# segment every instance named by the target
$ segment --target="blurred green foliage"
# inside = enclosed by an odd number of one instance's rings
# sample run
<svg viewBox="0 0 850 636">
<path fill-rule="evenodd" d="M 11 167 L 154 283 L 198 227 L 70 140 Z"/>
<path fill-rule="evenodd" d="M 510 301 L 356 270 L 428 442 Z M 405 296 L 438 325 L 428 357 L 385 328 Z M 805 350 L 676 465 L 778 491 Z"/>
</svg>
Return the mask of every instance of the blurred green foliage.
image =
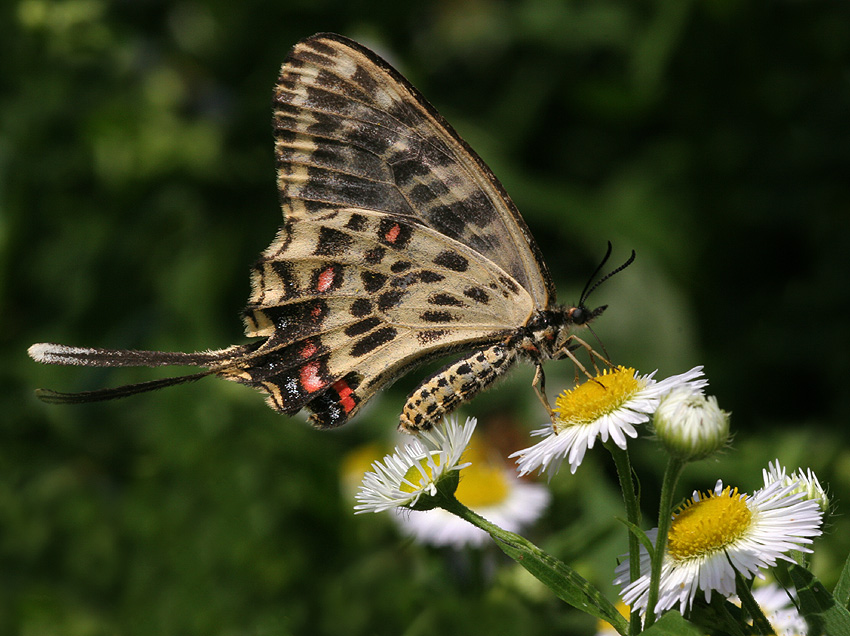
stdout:
<svg viewBox="0 0 850 636">
<path fill-rule="evenodd" d="M 737 442 L 720 460 L 694 465 L 687 474 L 686 487 L 710 488 L 718 477 L 752 490 L 769 458 L 814 468 L 843 506 L 850 484 L 844 365 L 848 351 L 850 219 L 850 4 L 825 2 L 541 0 L 396 3 L 333 0 L 245 1 L 12 0 L 0 12 L 0 634 L 272 634 L 591 633 L 594 628 L 493 552 L 458 554 L 426 549 L 401 539 L 385 516 L 354 517 L 337 471 L 342 456 L 358 443 L 389 435 L 404 396 L 422 372 L 403 379 L 357 422 L 338 432 L 323 433 L 273 414 L 250 389 L 214 380 L 119 402 L 67 408 L 42 405 L 31 394 L 35 386 L 82 390 L 158 377 L 155 370 L 62 369 L 35 365 L 24 352 L 32 342 L 186 350 L 216 348 L 241 340 L 240 309 L 248 295 L 248 266 L 271 240 L 280 221 L 273 176 L 269 95 L 280 63 L 296 40 L 318 31 L 338 31 L 379 50 L 418 86 L 492 166 L 528 220 L 567 302 L 575 296 L 612 239 L 617 260 L 636 248 L 638 261 L 594 294 L 610 307 L 596 329 L 615 361 L 667 375 L 703 363 L 722 406 L 732 412 Z M 531 537 L 605 587 L 625 540 L 609 461 L 593 453 L 576 478 L 561 473 L 551 483 L 556 503 Z M 543 422 L 525 369 L 466 409 L 487 427 L 496 421 L 527 428 Z M 850 547 L 846 510 L 817 545 L 814 570 L 831 582 Z M 645 441 L 633 445 L 649 520 L 663 456 Z M 554 392 L 568 385 L 573 369 L 553 363 L 547 385 Z"/>
</svg>

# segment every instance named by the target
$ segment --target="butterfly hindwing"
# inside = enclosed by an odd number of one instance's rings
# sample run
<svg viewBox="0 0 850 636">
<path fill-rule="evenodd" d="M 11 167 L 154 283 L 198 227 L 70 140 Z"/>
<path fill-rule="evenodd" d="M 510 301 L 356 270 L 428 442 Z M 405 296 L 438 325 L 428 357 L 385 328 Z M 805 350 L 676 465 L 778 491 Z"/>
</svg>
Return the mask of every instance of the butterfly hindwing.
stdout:
<svg viewBox="0 0 850 636">
<path fill-rule="evenodd" d="M 315 412 L 314 422 L 335 426 L 353 415 L 377 390 L 411 366 L 458 349 L 502 338 L 527 319 L 534 306 L 528 293 L 489 260 L 460 243 L 408 219 L 370 210 L 329 208 L 308 218 L 291 218 L 254 268 L 252 279 L 253 292 L 245 314 L 247 335 L 268 338 L 252 355 L 218 374 L 268 392 L 270 406 L 289 414 L 306 406 Z M 326 413 L 344 407 L 336 418 Z"/>
</svg>

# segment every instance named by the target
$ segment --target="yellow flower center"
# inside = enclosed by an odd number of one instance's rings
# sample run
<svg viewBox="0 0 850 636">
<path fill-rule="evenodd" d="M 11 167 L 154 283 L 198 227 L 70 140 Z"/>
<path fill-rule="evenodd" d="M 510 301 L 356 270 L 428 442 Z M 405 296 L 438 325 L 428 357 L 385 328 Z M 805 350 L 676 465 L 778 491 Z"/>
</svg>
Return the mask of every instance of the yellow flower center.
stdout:
<svg viewBox="0 0 850 636">
<path fill-rule="evenodd" d="M 499 467 L 484 463 L 475 463 L 463 470 L 456 494 L 457 499 L 469 508 L 478 509 L 502 503 L 508 494 L 508 486 L 503 471 Z"/>
<path fill-rule="evenodd" d="M 504 501 L 509 491 L 509 486 L 504 475 L 504 469 L 499 461 L 493 458 L 494 449 L 484 442 L 478 436 L 473 436 L 462 456 L 462 463 L 470 462 L 471 465 L 463 469 L 458 488 L 455 494 L 459 501 L 473 509 L 478 509 L 498 504 Z"/>
<path fill-rule="evenodd" d="M 681 560 L 708 555 L 723 550 L 743 535 L 749 527 L 753 514 L 746 504 L 747 495 L 726 487 L 719 495 L 709 494 L 701 497 L 699 501 L 690 500 L 674 516 L 668 536 L 668 552 L 674 559 Z"/>
<path fill-rule="evenodd" d="M 615 605 L 616 608 L 620 615 L 627 619 L 630 617 L 630 606 L 626 605 L 622 600 L 618 600 Z M 597 625 L 597 631 L 601 632 L 606 629 L 605 633 L 614 633 L 614 629 L 612 625 L 606 621 L 598 618 Z"/>
<path fill-rule="evenodd" d="M 405 481 L 400 484 L 400 491 L 407 493 L 412 493 L 424 488 L 433 481 L 434 476 L 431 465 L 427 458 L 421 458 L 407 470 L 404 476 Z M 440 463 L 440 454 L 435 452 L 433 455 L 433 461 L 438 467 Z"/>
<path fill-rule="evenodd" d="M 558 396 L 555 409 L 564 428 L 571 426 L 586 425 L 595 421 L 604 415 L 615 411 L 646 386 L 646 381 L 636 378 L 634 369 L 620 366 L 612 370 L 607 369 L 601 374 Z"/>
</svg>

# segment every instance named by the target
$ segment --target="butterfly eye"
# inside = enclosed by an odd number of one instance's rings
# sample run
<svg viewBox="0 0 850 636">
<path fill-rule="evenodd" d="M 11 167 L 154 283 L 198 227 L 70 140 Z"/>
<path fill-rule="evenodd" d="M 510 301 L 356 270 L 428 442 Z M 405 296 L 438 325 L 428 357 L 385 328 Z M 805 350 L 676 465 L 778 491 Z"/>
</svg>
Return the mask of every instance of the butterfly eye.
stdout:
<svg viewBox="0 0 850 636">
<path fill-rule="evenodd" d="M 583 307 L 576 307 L 569 313 L 573 323 L 577 325 L 581 325 L 585 323 L 589 318 L 589 312 Z"/>
</svg>

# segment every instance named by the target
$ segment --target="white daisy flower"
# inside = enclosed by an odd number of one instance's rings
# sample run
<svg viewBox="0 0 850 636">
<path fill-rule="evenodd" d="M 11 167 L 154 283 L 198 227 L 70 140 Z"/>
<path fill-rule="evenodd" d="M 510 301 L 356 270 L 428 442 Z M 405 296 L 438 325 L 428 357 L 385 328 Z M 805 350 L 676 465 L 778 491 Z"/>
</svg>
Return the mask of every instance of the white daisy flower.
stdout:
<svg viewBox="0 0 850 636">
<path fill-rule="evenodd" d="M 774 481 L 778 481 L 786 485 L 796 484 L 796 492 L 802 492 L 805 498 L 817 501 L 823 513 L 828 513 L 830 506 L 830 498 L 811 469 L 807 469 L 805 473 L 800 469 L 795 470 L 790 476 L 786 475 L 785 468 L 780 466 L 779 461 L 769 463 L 769 468 L 762 471 L 765 486 Z"/>
<path fill-rule="evenodd" d="M 760 569 L 774 566 L 778 559 L 794 561 L 787 553 L 793 550 L 812 552 L 807 546 L 820 532 L 822 514 L 816 501 L 804 499 L 801 493 L 795 491 L 796 486 L 774 481 L 750 496 L 741 494 L 718 481 L 713 493 L 706 495 L 694 492 L 693 498 L 674 514 L 663 559 L 656 613 L 678 606 L 682 612 L 690 608 L 699 589 L 703 591 L 707 602 L 713 590 L 728 598 L 735 594 L 735 570 L 748 578 L 756 575 L 763 579 Z M 622 585 L 621 596 L 624 602 L 645 612 L 650 584 L 650 559 L 642 547 L 639 579 L 629 584 L 629 562 L 627 558 L 616 569 L 615 584 Z M 646 533 L 654 544 L 657 532 L 656 528 Z"/>
<path fill-rule="evenodd" d="M 355 507 L 356 513 L 377 512 L 399 507 L 430 509 L 436 504 L 429 500 L 438 494 L 438 486 L 453 491 L 457 486 L 458 471 L 469 464 L 460 464 L 461 457 L 476 426 L 476 418 L 468 418 L 463 425 L 458 424 L 457 417 L 445 419 L 442 425 L 419 433 L 412 441 L 401 448 L 396 447 L 395 452 L 372 464 L 372 470 L 364 475 L 360 489 L 355 497 L 359 503 Z"/>
<path fill-rule="evenodd" d="M 729 437 L 729 414 L 720 409 L 714 396 L 706 396 L 688 386 L 684 386 L 673 390 L 663 396 L 653 417 L 653 429 L 657 437 L 672 455 L 684 461 L 695 461 L 706 457 L 724 447 Z"/>
<path fill-rule="evenodd" d="M 492 523 L 510 532 L 518 532 L 538 519 L 549 503 L 551 495 L 545 486 L 520 479 L 499 459 L 495 457 L 491 449 L 473 439 L 462 459 L 470 461 L 470 465 L 463 470 L 455 497 L 463 504 Z M 437 508 L 432 510 L 411 513 L 406 510 L 396 510 L 396 518 L 404 532 L 422 543 L 459 548 L 466 546 L 478 547 L 492 540 L 487 532 L 445 510 Z"/>
<path fill-rule="evenodd" d="M 558 396 L 555 409 L 559 419 L 555 426 L 550 424 L 532 433 L 546 438 L 535 445 L 512 454 L 517 460 L 519 475 L 525 475 L 535 470 L 556 472 L 565 458 L 569 461 L 571 472 L 575 473 L 587 450 L 593 447 L 598 437 L 605 443 L 609 438 L 622 449 L 626 449 L 627 439 L 637 437 L 636 425 L 646 422 L 658 406 L 660 398 L 675 388 L 688 387 L 695 392 L 708 384 L 704 378 L 701 365 L 685 373 L 657 381 L 653 379 L 655 372 L 641 376 L 632 368 L 619 367 L 609 370 Z"/>
</svg>

